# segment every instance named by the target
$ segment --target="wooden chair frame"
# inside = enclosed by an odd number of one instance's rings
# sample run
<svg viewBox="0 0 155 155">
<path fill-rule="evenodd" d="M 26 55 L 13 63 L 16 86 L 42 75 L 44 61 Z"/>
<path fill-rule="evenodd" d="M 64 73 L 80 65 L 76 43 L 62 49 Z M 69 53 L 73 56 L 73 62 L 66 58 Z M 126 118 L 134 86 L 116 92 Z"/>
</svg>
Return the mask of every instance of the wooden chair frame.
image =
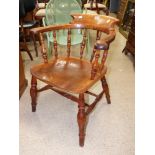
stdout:
<svg viewBox="0 0 155 155">
<path fill-rule="evenodd" d="M 40 68 L 39 67 L 40 65 L 35 67 L 35 66 L 31 68 L 31 72 L 32 76 L 30 93 L 32 101 L 31 103 L 32 107 L 32 112 L 36 112 L 37 98 L 37 93 L 50 89 L 67 98 L 70 99 L 78 104 L 78 109 L 77 120 L 79 128 L 79 145 L 84 146 L 85 133 L 86 121 L 87 117 L 92 111 L 100 99 L 102 98 L 103 94 L 105 94 L 108 104 L 111 104 L 108 85 L 105 78 L 106 68 L 105 63 L 107 56 L 110 43 L 114 40 L 115 36 L 115 30 L 114 25 L 119 21 L 115 18 L 102 15 L 95 15 L 73 14 L 73 19 L 72 23 L 68 24 L 60 25 L 48 26 L 37 28 L 31 29 L 31 33 L 35 34 L 39 34 L 41 42 L 41 51 L 44 62 Z M 68 35 L 67 52 L 66 61 L 72 59 L 70 55 L 71 39 L 70 37 L 71 33 L 71 29 L 90 29 L 106 33 L 107 35 L 105 39 L 101 37 L 97 39 L 93 49 L 90 61 L 86 62 L 83 57 L 83 53 L 85 45 L 85 35 L 82 43 L 81 44 L 80 57 L 77 61 L 89 63 L 91 66 L 90 78 L 88 80 L 91 84 L 88 86 L 83 86 L 83 88 L 70 90 L 65 86 L 63 89 L 60 84 L 58 87 L 57 84 L 53 82 L 47 81 L 43 78 L 39 78 L 36 74 L 36 70 L 37 68 L 41 69 L 47 66 L 52 62 L 47 59 L 47 54 L 44 43 L 43 38 L 43 33 L 50 32 L 48 31 L 53 31 L 54 43 L 54 48 L 55 52 L 54 56 L 53 61 L 57 61 L 59 58 L 57 48 L 56 35 L 56 31 L 62 29 L 68 29 Z M 87 90 L 98 81 L 101 81 L 102 86 L 103 90 L 98 95 Z M 85 103 L 84 94 L 89 94 L 95 97 L 94 103 L 90 104 Z M 38 79 L 46 83 L 45 87 L 38 89 L 37 86 L 37 79 Z M 99 62 L 99 58 L 101 54 L 101 51 L 104 51 L 101 61 L 101 65 Z M 76 97 L 69 92 L 75 93 L 80 95 Z M 65 79 L 63 82 L 65 83 Z"/>
</svg>

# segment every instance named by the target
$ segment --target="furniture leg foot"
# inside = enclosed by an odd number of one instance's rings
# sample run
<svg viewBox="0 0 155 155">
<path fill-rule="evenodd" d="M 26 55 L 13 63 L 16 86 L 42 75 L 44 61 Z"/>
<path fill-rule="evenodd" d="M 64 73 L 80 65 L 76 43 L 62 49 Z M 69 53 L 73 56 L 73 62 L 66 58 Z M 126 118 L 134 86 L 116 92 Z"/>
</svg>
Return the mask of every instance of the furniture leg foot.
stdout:
<svg viewBox="0 0 155 155">
<path fill-rule="evenodd" d="M 36 110 L 37 101 L 36 103 L 37 96 L 37 81 L 35 77 L 33 76 L 32 75 L 31 83 L 31 87 L 30 92 L 31 98 L 32 112 L 35 112 Z"/>
<path fill-rule="evenodd" d="M 105 75 L 101 80 L 103 90 L 105 91 L 105 94 L 107 101 L 108 104 L 111 104 L 110 96 L 109 92 L 109 88 L 105 77 Z"/>
<path fill-rule="evenodd" d="M 84 146 L 85 132 L 86 119 L 85 108 L 84 98 L 84 94 L 80 94 L 79 97 L 80 101 L 79 102 L 79 107 L 78 105 L 79 110 L 78 113 L 77 118 L 79 129 L 79 144 L 81 147 Z"/>
</svg>

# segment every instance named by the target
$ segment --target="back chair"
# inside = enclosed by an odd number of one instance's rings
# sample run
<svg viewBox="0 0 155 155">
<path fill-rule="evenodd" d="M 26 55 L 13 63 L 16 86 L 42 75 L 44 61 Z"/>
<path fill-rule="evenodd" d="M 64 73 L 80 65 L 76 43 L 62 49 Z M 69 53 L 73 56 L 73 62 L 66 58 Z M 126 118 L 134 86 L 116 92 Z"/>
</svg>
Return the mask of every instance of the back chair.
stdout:
<svg viewBox="0 0 155 155">
<path fill-rule="evenodd" d="M 84 4 L 84 9 L 89 10 L 93 10 L 97 12 L 99 15 L 100 13 L 100 11 L 102 11 L 107 15 L 109 15 L 109 9 L 105 6 L 107 5 L 103 4 L 103 1 L 101 4 L 100 0 L 87 0 L 87 2 L 88 3 Z"/>
<path fill-rule="evenodd" d="M 19 22 L 21 26 L 21 31 L 19 31 L 19 50 L 22 51 L 22 50 L 26 51 L 29 56 L 32 61 L 33 59 L 33 58 L 29 50 L 26 42 L 24 30 L 23 25 L 23 19 L 26 15 L 26 10 L 25 12 L 24 4 L 23 0 L 19 0 Z"/>
<path fill-rule="evenodd" d="M 42 25 L 41 21 L 42 23 L 42 18 L 45 17 L 46 12 L 45 14 L 46 10 L 45 12 L 46 6 L 48 4 L 49 0 L 35 0 L 36 8 L 35 6 L 34 14 L 34 18 L 40 22 L 40 25 Z"/>
<path fill-rule="evenodd" d="M 25 32 L 29 32 L 29 29 L 34 28 L 36 25 L 37 27 L 37 22 L 34 20 L 33 19 L 32 11 L 35 7 L 35 1 L 33 0 L 28 1 L 26 0 L 19 0 L 19 43 L 20 51 L 26 51 L 28 54 L 31 60 L 33 60 L 33 58 L 29 49 L 28 50 L 27 42 L 26 42 L 28 37 L 29 41 L 32 38 L 33 41 L 36 54 L 37 57 L 38 55 L 37 45 L 35 40 L 35 36 L 30 37 L 30 35 L 26 35 L 28 34 Z M 32 19 L 27 20 L 24 18 L 26 18 L 28 13 L 30 13 L 30 14 L 32 18 Z"/>
<path fill-rule="evenodd" d="M 32 112 L 36 112 L 37 98 L 37 93 L 50 89 L 65 97 L 73 101 L 78 104 L 78 109 L 77 120 L 79 128 L 79 145 L 84 146 L 85 133 L 86 121 L 88 116 L 102 97 L 104 93 L 109 105 L 111 103 L 108 85 L 106 81 L 105 75 L 107 70 L 105 63 L 107 56 L 110 43 L 114 40 L 115 36 L 115 30 L 114 26 L 118 21 L 117 19 L 108 16 L 100 15 L 76 14 L 72 14 L 74 20 L 69 24 L 53 25 L 37 28 L 32 29 L 31 33 L 35 34 L 39 34 L 41 42 L 41 51 L 44 62 L 34 66 L 31 69 L 32 78 L 31 83 L 30 93 L 32 101 L 31 103 L 32 107 Z M 95 41 L 92 50 L 90 51 L 91 55 L 90 60 L 85 59 L 83 56 L 86 43 L 86 33 L 87 29 L 101 32 L 107 34 L 105 38 L 101 35 L 100 39 Z M 52 32 L 54 40 L 54 55 L 49 61 L 47 57 L 46 47 L 44 41 L 44 33 L 48 32 Z M 81 29 L 83 35 L 83 39 L 80 48 L 74 49 L 71 48 L 71 33 L 73 29 Z M 62 30 L 67 30 L 67 44 L 65 50 L 58 47 L 57 41 L 56 32 Z M 102 91 L 98 94 L 93 93 L 89 90 L 97 81 L 101 81 Z M 91 104 L 86 103 L 84 99 L 85 93 L 94 96 L 95 98 L 94 102 Z M 38 90 L 37 86 L 37 80 L 43 81 L 46 85 Z M 72 55 L 79 52 L 79 56 L 74 56 Z M 62 49 L 64 52 L 61 56 Z"/>
</svg>

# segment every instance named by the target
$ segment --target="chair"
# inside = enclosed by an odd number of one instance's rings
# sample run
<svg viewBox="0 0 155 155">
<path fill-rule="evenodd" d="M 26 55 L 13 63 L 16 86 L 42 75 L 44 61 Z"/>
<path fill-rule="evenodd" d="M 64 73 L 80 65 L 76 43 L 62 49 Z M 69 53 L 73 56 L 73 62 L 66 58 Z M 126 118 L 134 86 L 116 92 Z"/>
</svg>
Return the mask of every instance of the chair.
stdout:
<svg viewBox="0 0 155 155">
<path fill-rule="evenodd" d="M 26 51 L 29 56 L 32 62 L 33 58 L 29 49 L 26 42 L 25 35 L 23 31 L 25 31 L 23 29 L 23 25 L 21 22 L 21 30 L 19 34 L 19 50 L 22 51 Z"/>
<path fill-rule="evenodd" d="M 105 7 L 107 6 L 101 3 L 100 4 L 100 0 L 87 0 L 87 2 L 88 3 L 84 4 L 84 9 L 89 10 L 93 10 L 97 12 L 99 15 L 101 10 L 102 11 L 107 15 L 109 15 L 109 11 L 107 7 Z"/>
<path fill-rule="evenodd" d="M 107 56 L 110 43 L 114 40 L 115 36 L 115 32 L 114 25 L 119 21 L 116 19 L 108 16 L 100 15 L 72 14 L 74 20 L 69 24 L 55 25 L 37 28 L 32 29 L 31 33 L 35 34 L 39 34 L 41 42 L 41 51 L 44 63 L 39 64 L 32 67 L 31 70 L 32 77 L 31 84 L 30 93 L 32 101 L 31 103 L 32 107 L 32 112 L 36 112 L 37 98 L 37 93 L 50 89 L 65 97 L 70 99 L 78 104 L 78 109 L 77 120 L 79 127 L 79 145 L 84 147 L 86 120 L 88 116 L 102 97 L 104 93 L 108 103 L 111 104 L 108 86 L 105 76 L 107 69 L 105 62 Z M 93 49 L 90 51 L 88 51 L 92 53 L 90 60 L 86 60 L 83 56 L 86 42 L 86 33 L 85 33 L 87 29 L 89 29 L 97 31 L 97 30 L 107 34 L 105 38 L 102 37 L 94 43 Z M 53 32 L 54 42 L 54 48 L 55 52 L 53 57 L 49 60 L 47 58 L 46 48 L 45 47 L 43 34 L 51 31 Z M 71 29 L 82 29 L 83 39 L 82 43 L 79 49 L 75 50 L 75 47 L 71 52 Z M 56 31 L 63 30 L 68 30 L 67 44 L 64 49 L 64 53 L 63 56 L 58 54 L 60 53 L 57 42 Z M 97 81 L 101 81 L 102 87 L 103 89 L 100 94 L 96 94 L 89 91 L 89 90 Z M 84 94 L 88 94 L 96 97 L 92 104 L 87 104 L 84 99 Z M 43 81 L 46 85 L 42 88 L 38 89 L 37 86 L 37 80 Z M 79 57 L 72 56 L 74 52 L 79 53 Z M 78 94 L 77 98 L 74 94 Z"/>
<path fill-rule="evenodd" d="M 38 9 L 45 9 L 47 4 L 47 0 L 36 0 L 36 5 Z"/>
<path fill-rule="evenodd" d="M 71 22 L 72 18 L 70 15 L 72 13 L 82 13 L 82 10 L 80 4 L 79 6 L 80 0 L 72 0 L 71 1 L 67 0 L 50 0 L 48 4 L 46 6 L 46 18 L 43 19 L 43 25 L 51 25 L 66 24 Z M 72 30 L 71 39 L 71 45 L 75 45 L 78 44 L 82 42 L 82 36 L 80 31 L 78 30 Z M 56 37 L 57 35 L 58 41 L 57 39 L 58 44 L 63 45 L 67 45 L 67 31 L 64 30 L 62 31 L 57 32 Z M 50 33 L 47 38 L 48 44 L 50 48 L 50 44 L 52 45 L 54 41 L 52 33 Z M 47 50 L 50 52 L 53 50 L 49 49 Z"/>
<path fill-rule="evenodd" d="M 36 7 L 34 13 L 34 15 L 35 19 L 41 21 L 42 20 L 43 17 L 45 17 L 46 12 L 45 14 L 46 5 L 47 5 L 49 0 L 36 0 Z M 40 21 L 40 26 L 41 24 L 41 23 Z"/>
<path fill-rule="evenodd" d="M 20 24 L 19 39 L 19 50 L 22 51 L 26 51 L 28 54 L 31 60 L 33 60 L 33 58 L 31 54 L 29 49 L 28 48 L 26 41 L 26 38 L 24 24 L 24 19 L 28 11 L 29 11 L 33 9 L 33 5 L 32 2 L 29 6 L 27 3 L 26 4 L 24 0 L 19 0 L 19 20 Z"/>
<path fill-rule="evenodd" d="M 37 27 L 38 26 L 38 22 L 34 20 L 27 21 L 23 20 L 22 23 L 21 21 L 19 27 L 23 33 L 23 39 L 26 41 L 32 39 L 34 46 L 35 51 L 36 53 L 37 58 L 38 56 L 38 51 L 36 41 L 36 36 L 30 36 L 29 32 L 31 28 Z"/>
</svg>

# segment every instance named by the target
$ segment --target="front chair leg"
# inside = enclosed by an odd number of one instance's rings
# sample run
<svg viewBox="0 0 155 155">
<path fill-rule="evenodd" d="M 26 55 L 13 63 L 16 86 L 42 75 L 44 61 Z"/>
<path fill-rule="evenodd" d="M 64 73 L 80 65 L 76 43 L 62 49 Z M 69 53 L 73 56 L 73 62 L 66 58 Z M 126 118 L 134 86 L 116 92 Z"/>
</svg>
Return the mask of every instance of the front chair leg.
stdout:
<svg viewBox="0 0 155 155">
<path fill-rule="evenodd" d="M 32 75 L 31 83 L 31 87 L 30 92 L 31 98 L 32 112 L 35 112 L 36 110 L 37 101 L 36 103 L 37 96 L 37 81 L 35 77 L 33 76 Z"/>
<path fill-rule="evenodd" d="M 111 104 L 110 96 L 109 92 L 109 88 L 105 77 L 105 75 L 101 80 L 103 91 L 104 89 L 107 101 L 108 104 Z"/>
<path fill-rule="evenodd" d="M 85 132 L 86 118 L 85 107 L 84 98 L 84 94 L 80 94 L 79 97 L 78 109 L 80 109 L 78 111 L 77 118 L 79 129 L 79 144 L 80 146 L 84 146 Z"/>
</svg>

